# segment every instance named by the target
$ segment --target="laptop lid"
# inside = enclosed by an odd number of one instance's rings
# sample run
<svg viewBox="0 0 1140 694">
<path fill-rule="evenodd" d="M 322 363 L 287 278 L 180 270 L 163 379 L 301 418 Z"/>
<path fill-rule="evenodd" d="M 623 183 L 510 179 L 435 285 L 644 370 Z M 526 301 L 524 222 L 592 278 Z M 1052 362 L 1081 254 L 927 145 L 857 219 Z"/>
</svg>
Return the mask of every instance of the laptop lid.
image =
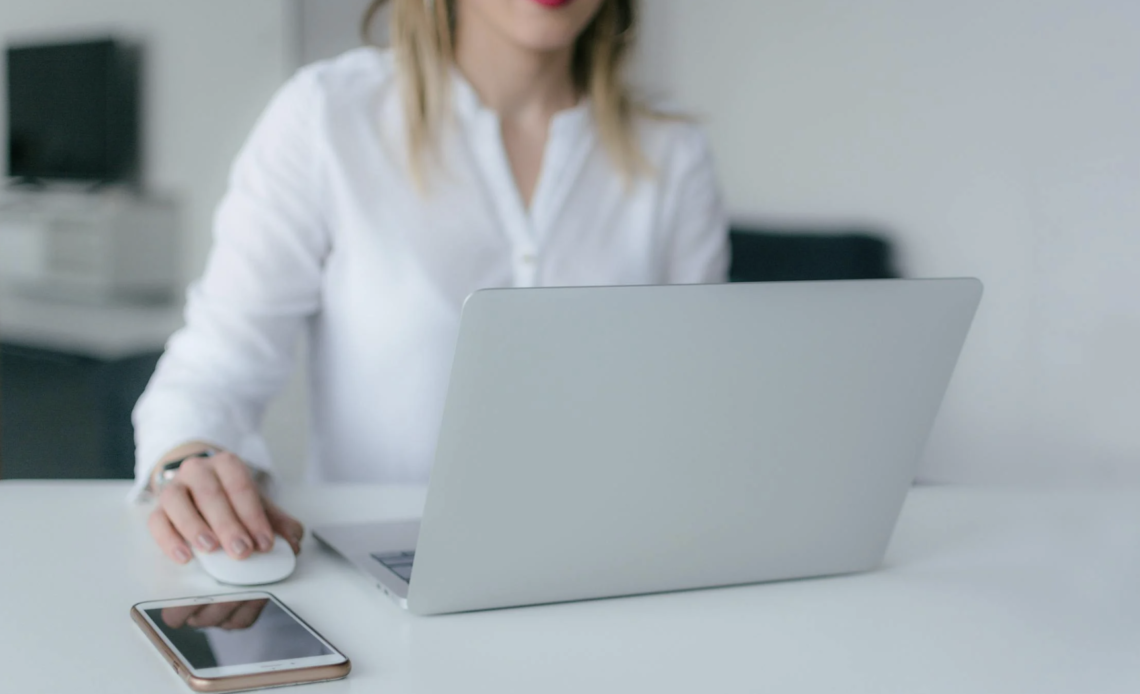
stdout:
<svg viewBox="0 0 1140 694">
<path fill-rule="evenodd" d="M 464 308 L 440 437 L 420 532 L 407 607 L 416 613 L 438 613 L 695 588 L 862 571 L 880 563 L 982 292 L 977 279 L 953 279 L 489 290 L 472 295 Z"/>
</svg>

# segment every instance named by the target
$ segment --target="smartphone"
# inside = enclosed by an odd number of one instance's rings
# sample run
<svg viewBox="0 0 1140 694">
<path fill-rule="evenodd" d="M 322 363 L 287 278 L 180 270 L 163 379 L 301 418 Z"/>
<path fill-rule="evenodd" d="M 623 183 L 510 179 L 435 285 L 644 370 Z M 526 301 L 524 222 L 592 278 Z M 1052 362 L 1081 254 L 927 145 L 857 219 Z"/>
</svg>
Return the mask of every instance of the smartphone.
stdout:
<svg viewBox="0 0 1140 694">
<path fill-rule="evenodd" d="M 131 616 L 163 656 L 195 692 L 229 692 L 340 679 L 347 676 L 351 667 L 350 660 L 270 593 L 261 591 L 143 602 L 131 607 Z"/>
</svg>

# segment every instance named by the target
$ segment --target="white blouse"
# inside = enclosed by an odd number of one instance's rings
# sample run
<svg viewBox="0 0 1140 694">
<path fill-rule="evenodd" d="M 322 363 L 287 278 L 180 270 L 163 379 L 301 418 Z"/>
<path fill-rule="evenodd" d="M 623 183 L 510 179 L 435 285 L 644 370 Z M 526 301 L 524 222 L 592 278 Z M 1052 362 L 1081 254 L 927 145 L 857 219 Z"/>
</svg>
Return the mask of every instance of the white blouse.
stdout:
<svg viewBox="0 0 1140 694">
<path fill-rule="evenodd" d="M 425 483 L 433 458 L 463 299 L 477 288 L 719 282 L 725 279 L 727 260 L 726 220 L 706 139 L 695 125 L 679 120 L 641 120 L 637 126 L 640 145 L 656 172 L 626 185 L 602 148 L 586 103 L 556 115 L 550 126 L 540 174 L 529 209 L 522 203 L 503 145 L 498 115 L 482 106 L 471 86 L 456 75 L 452 93 L 455 123 L 442 135 L 440 165 L 428 171 L 426 190 L 418 191 L 408 174 L 401 103 L 392 53 L 367 47 L 302 69 L 273 99 L 238 156 L 214 223 L 214 244 L 203 277 L 189 287 L 185 327 L 174 335 L 133 415 L 136 434 L 136 496 L 161 455 L 183 443 L 200 439 L 232 451 L 253 466 L 271 469 L 270 453 L 259 431 L 265 407 L 289 377 L 299 335 L 308 338 L 310 410 L 310 480 Z"/>
</svg>

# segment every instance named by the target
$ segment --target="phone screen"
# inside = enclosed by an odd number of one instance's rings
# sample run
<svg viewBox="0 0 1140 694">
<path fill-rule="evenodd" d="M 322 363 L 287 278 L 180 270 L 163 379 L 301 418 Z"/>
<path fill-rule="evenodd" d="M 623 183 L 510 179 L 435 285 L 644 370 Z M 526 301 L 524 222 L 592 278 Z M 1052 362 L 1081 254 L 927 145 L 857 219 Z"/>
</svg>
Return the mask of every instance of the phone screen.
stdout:
<svg viewBox="0 0 1140 694">
<path fill-rule="evenodd" d="M 256 599 L 145 609 L 150 621 L 161 631 L 189 665 L 196 669 L 235 666 L 333 654 L 332 650 L 272 600 Z"/>
</svg>

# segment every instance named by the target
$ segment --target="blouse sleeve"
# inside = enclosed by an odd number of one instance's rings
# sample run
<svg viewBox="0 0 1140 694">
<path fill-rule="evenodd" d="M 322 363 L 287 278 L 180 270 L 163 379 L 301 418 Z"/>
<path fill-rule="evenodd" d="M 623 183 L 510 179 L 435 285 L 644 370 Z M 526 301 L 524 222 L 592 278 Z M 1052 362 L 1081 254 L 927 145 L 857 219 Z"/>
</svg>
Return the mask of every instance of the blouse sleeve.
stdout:
<svg viewBox="0 0 1140 694">
<path fill-rule="evenodd" d="M 133 412 L 136 446 L 135 484 L 131 498 L 140 496 L 152 469 L 167 450 L 199 439 L 230 450 L 252 465 L 267 470 L 271 465 L 269 451 L 259 431 L 266 404 L 283 386 L 291 373 L 297 339 L 306 319 L 320 310 L 323 263 L 332 245 L 321 207 L 324 201 L 320 130 L 322 103 L 317 73 L 312 68 L 301 71 L 275 95 L 236 159 L 225 194 L 213 219 L 214 241 L 204 275 L 189 287 L 185 312 L 186 325 L 170 339 L 155 372 Z"/>
<path fill-rule="evenodd" d="M 727 216 L 716 175 L 711 149 L 703 132 L 695 126 L 689 125 L 679 143 L 671 169 L 667 212 L 665 218 L 670 226 L 670 245 L 667 260 L 667 275 L 669 283 L 718 283 L 727 281 L 729 258 L 728 231 Z"/>
</svg>

